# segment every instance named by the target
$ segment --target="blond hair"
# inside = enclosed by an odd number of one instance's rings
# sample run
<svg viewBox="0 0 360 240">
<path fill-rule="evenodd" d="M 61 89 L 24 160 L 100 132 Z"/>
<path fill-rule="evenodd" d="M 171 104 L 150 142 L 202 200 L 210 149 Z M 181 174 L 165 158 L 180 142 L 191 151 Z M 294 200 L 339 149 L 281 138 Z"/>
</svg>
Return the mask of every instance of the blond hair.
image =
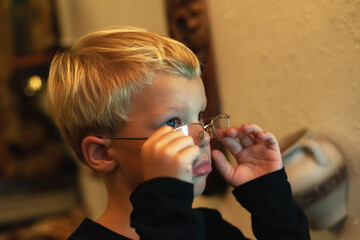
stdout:
<svg viewBox="0 0 360 240">
<path fill-rule="evenodd" d="M 55 55 L 51 64 L 47 86 L 47 99 L 50 112 L 61 133 L 78 158 L 82 159 L 81 144 L 86 136 L 97 134 L 110 134 L 124 126 L 128 118 L 128 114 L 131 107 L 131 97 L 143 87 L 151 83 L 153 76 L 158 73 L 167 73 L 184 77 L 191 79 L 200 75 L 200 67 L 197 57 L 187 47 L 175 40 L 142 29 L 125 27 L 127 28 L 98 31 L 85 36 L 78 41 L 71 49 Z"/>
</svg>

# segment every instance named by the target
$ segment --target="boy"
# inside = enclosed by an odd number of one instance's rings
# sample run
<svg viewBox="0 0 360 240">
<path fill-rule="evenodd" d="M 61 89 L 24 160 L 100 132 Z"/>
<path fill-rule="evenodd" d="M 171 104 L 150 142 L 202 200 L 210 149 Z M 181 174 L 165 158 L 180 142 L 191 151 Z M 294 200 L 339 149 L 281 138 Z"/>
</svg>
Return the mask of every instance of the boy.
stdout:
<svg viewBox="0 0 360 240">
<path fill-rule="evenodd" d="M 108 191 L 108 203 L 104 212 L 96 222 L 86 218 L 69 239 L 246 239 L 240 231 L 222 219 L 218 211 L 207 209 L 191 209 L 192 199 L 204 191 L 207 176 L 211 171 L 211 155 L 216 166 L 229 184 L 235 188 L 234 195 L 243 206 L 251 212 L 254 234 L 258 239 L 309 239 L 307 221 L 300 209 L 292 202 L 291 192 L 283 167 L 278 144 L 274 136 L 253 124 L 228 128 L 230 115 L 224 114 L 218 116 L 205 128 L 202 116 L 206 106 L 206 98 L 201 78 L 198 59 L 189 49 L 177 41 L 138 28 L 124 28 L 96 32 L 81 38 L 69 51 L 55 55 L 50 71 L 48 86 L 48 100 L 51 113 L 62 134 L 80 160 L 101 175 Z M 211 137 L 217 137 L 237 159 L 237 165 L 233 168 L 220 151 L 210 149 L 209 142 Z"/>
</svg>

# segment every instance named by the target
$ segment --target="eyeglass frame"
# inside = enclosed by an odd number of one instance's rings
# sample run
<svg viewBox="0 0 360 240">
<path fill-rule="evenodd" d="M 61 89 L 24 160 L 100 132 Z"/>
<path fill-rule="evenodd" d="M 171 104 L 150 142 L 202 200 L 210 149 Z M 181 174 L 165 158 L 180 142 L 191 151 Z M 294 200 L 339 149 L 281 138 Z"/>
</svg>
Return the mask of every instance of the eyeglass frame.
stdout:
<svg viewBox="0 0 360 240">
<path fill-rule="evenodd" d="M 212 119 L 209 124 L 205 125 L 199 122 L 195 123 L 193 123 L 185 124 L 174 129 L 173 131 L 177 131 L 186 126 L 193 125 L 199 125 L 202 127 L 203 131 L 203 135 L 199 137 L 201 141 L 201 145 L 203 144 L 205 133 L 206 132 L 209 134 L 211 139 L 214 138 L 216 139 L 216 134 L 214 125 L 214 121 L 215 121 L 220 118 L 225 118 L 227 121 L 228 129 L 230 126 L 230 122 L 229 120 L 231 116 L 226 113 L 222 113 L 212 118 Z M 149 138 L 147 137 L 134 138 L 126 137 L 116 137 L 108 136 L 110 137 L 99 136 L 95 136 L 102 139 L 122 140 L 146 140 Z M 210 126 L 211 128 L 212 135 L 211 136 L 207 130 L 207 128 L 208 130 Z"/>
</svg>

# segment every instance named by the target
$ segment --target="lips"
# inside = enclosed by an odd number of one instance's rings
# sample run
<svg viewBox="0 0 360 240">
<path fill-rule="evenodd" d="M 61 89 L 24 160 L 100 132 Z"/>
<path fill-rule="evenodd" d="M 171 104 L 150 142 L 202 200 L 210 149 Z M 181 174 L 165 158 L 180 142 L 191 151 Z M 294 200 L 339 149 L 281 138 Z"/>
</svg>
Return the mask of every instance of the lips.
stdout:
<svg viewBox="0 0 360 240">
<path fill-rule="evenodd" d="M 209 174 L 212 170 L 212 168 L 211 164 L 209 160 L 204 160 L 200 162 L 201 163 L 193 167 L 193 175 L 197 177 L 202 176 Z"/>
</svg>

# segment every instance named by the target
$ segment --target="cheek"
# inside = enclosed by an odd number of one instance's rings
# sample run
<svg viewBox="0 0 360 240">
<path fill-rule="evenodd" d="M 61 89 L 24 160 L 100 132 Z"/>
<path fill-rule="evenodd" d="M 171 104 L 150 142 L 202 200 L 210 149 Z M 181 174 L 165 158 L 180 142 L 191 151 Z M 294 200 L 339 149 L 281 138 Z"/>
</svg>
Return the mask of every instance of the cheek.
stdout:
<svg viewBox="0 0 360 240">
<path fill-rule="evenodd" d="M 123 160 L 121 161 L 132 162 L 131 158 L 136 158 L 140 157 L 140 155 L 142 144 L 140 141 L 130 141 L 123 140 L 125 141 L 119 141 L 115 147 L 114 145 L 114 147 L 118 153 L 117 156 Z"/>
<path fill-rule="evenodd" d="M 207 146 L 202 147 L 200 153 L 202 154 L 200 155 L 207 156 L 211 159 L 211 147 L 209 143 Z"/>
<path fill-rule="evenodd" d="M 206 180 L 208 176 L 209 175 L 204 175 L 206 176 L 201 176 L 199 179 L 198 177 L 194 183 L 194 197 L 196 197 L 200 195 L 204 192 L 206 185 Z"/>
<path fill-rule="evenodd" d="M 143 182 L 143 175 L 141 155 L 141 150 L 142 144 L 138 143 L 133 142 L 122 144 L 118 149 L 119 154 L 117 155 L 118 169 L 118 174 L 120 174 L 122 179 L 132 188 L 136 187 L 138 185 Z"/>
</svg>

